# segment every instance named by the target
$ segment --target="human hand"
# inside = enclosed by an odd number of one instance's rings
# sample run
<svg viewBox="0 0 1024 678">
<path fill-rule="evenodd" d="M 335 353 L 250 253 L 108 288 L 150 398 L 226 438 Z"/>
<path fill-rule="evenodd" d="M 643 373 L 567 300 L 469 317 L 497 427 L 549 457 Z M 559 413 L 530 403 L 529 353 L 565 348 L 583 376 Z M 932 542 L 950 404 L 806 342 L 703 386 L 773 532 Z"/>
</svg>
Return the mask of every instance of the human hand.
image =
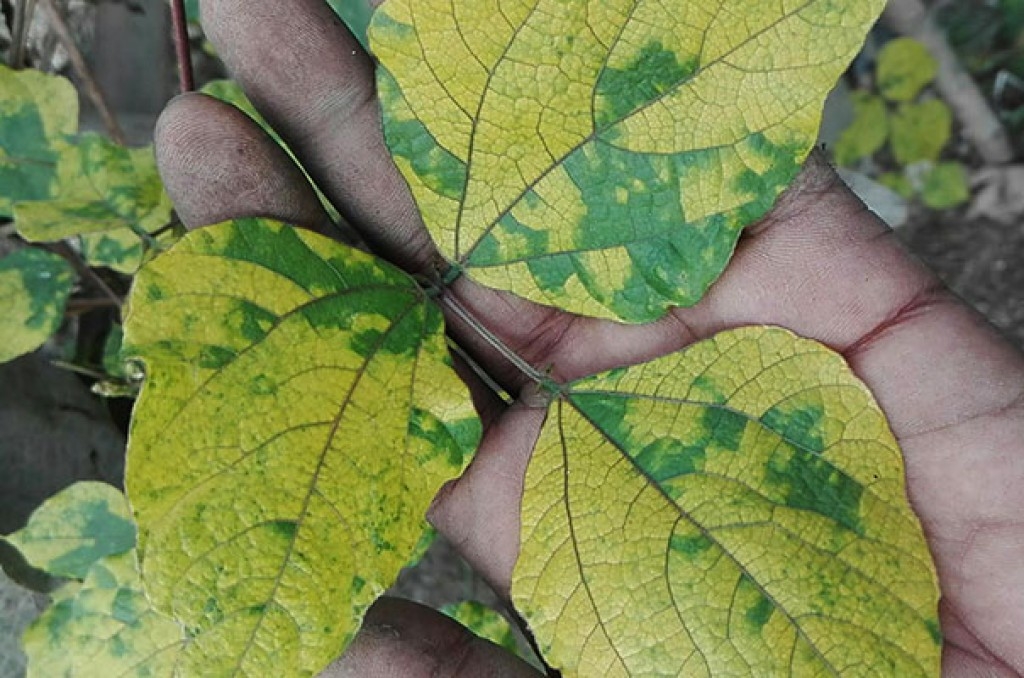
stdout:
<svg viewBox="0 0 1024 678">
<path fill-rule="evenodd" d="M 569 380 L 669 353 L 726 328 L 756 324 L 780 325 L 839 350 L 877 397 L 904 452 L 910 501 L 922 521 L 942 586 L 941 620 L 946 638 L 942 670 L 948 675 L 1024 675 L 1024 439 L 1024 359 L 979 317 L 941 286 L 841 184 L 826 164 L 812 155 L 802 175 L 765 219 L 747 229 L 727 271 L 697 307 L 675 310 L 660 322 L 635 327 L 577 317 L 481 287 L 462 277 L 447 291 L 516 353 L 558 380 Z M 283 136 L 330 199 L 378 253 L 412 273 L 429 273 L 437 256 L 404 183 L 384 148 L 370 60 L 321 0 L 203 0 L 204 26 L 226 64 L 263 114 Z M 241 216 L 269 216 L 330 234 L 328 220 L 299 170 L 247 117 L 212 99 L 190 94 L 171 103 L 157 129 L 157 161 L 182 220 L 191 228 Z M 463 477 L 442 489 L 429 518 L 500 592 L 507 595 L 517 554 L 521 481 L 545 411 L 520 404 L 507 408 L 479 387 L 473 392 L 487 429 L 478 454 Z M 497 649 L 466 640 L 461 631 L 401 602 L 385 601 L 372 609 L 365 630 L 332 675 L 429 676 L 439 666 L 455 675 L 518 675 L 531 675 L 525 666 L 498 661 Z M 525 377 L 455 317 L 447 318 L 455 338 L 512 394 L 528 385 Z M 437 664 L 454 647 L 461 662 Z"/>
</svg>

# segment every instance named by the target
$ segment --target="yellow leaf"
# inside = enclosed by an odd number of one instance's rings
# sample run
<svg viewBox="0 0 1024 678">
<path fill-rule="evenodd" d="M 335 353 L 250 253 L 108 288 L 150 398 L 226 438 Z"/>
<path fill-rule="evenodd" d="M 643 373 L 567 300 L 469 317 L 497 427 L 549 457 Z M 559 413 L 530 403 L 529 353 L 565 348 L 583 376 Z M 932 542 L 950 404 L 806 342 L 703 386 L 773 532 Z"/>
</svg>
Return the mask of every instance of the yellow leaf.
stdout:
<svg viewBox="0 0 1024 678">
<path fill-rule="evenodd" d="M 922 43 L 910 38 L 898 38 L 888 42 L 879 53 L 877 69 L 878 89 L 885 98 L 895 102 L 908 102 L 917 97 L 923 87 L 933 80 L 937 72 L 937 63 Z"/>
<path fill-rule="evenodd" d="M 824 98 L 856 52 L 884 4 L 883 0 L 853 0 L 664 2 L 625 0 L 389 0 L 373 15 L 369 41 L 380 63 L 378 82 L 388 146 L 443 254 L 481 283 L 571 311 L 630 321 L 654 320 L 669 306 L 694 304 L 725 267 L 742 227 L 762 216 L 795 176 L 815 140 Z"/>
<path fill-rule="evenodd" d="M 902 167 L 923 160 L 937 160 L 951 135 L 952 115 L 947 105 L 936 99 L 930 99 L 918 103 L 902 104 L 890 118 L 891 147 L 896 160 Z"/>
<path fill-rule="evenodd" d="M 409 276 L 372 257 L 312 233 L 271 221 L 239 220 L 195 231 L 145 267 L 136 278 L 126 319 L 123 355 L 144 362 L 147 378 L 134 412 L 128 452 L 127 491 L 139 526 L 142 573 L 154 605 L 178 619 L 193 636 L 180 661 L 184 675 L 311 676 L 333 660 L 358 628 L 365 608 L 387 587 L 415 551 L 426 526 L 423 516 L 438 486 L 461 472 L 479 437 L 479 426 L 466 388 L 451 368 L 440 312 Z"/>
<path fill-rule="evenodd" d="M 522 550 L 513 578 L 512 601 L 524 613 L 547 659 L 570 676 L 812 676 L 938 676 L 941 649 L 937 617 L 938 585 L 920 525 L 906 500 L 901 454 L 879 408 L 839 356 L 822 346 L 776 328 L 745 328 L 722 333 L 679 354 L 573 383 L 552 405 L 528 470 L 523 501 Z"/>
</svg>

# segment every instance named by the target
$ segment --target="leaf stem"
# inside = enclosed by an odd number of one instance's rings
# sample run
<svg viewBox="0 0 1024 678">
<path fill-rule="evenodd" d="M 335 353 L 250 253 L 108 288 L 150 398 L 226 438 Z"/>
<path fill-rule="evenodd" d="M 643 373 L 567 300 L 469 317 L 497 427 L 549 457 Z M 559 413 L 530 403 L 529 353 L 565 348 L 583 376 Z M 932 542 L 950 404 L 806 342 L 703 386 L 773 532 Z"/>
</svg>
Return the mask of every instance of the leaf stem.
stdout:
<svg viewBox="0 0 1024 678">
<path fill-rule="evenodd" d="M 122 300 L 96 272 L 90 267 L 85 262 L 77 252 L 64 242 L 56 242 L 45 247 L 47 249 L 59 255 L 72 264 L 81 277 L 86 279 L 99 291 L 105 296 L 119 309 L 122 305 Z"/>
<path fill-rule="evenodd" d="M 171 6 L 173 37 L 179 73 L 179 86 L 182 93 L 190 92 L 195 89 L 193 68 L 188 34 L 187 19 L 183 0 L 171 0 Z"/>
<path fill-rule="evenodd" d="M 86 93 L 98 111 L 111 138 L 120 145 L 125 146 L 126 140 L 122 130 L 114 114 L 110 108 L 92 72 L 89 68 L 83 55 L 76 43 L 69 27 L 63 16 L 53 0 L 39 0 L 50 24 L 60 42 L 67 52 L 74 68 L 81 80 Z"/>
<path fill-rule="evenodd" d="M 510 405 L 514 402 L 514 398 L 490 376 L 482 366 L 468 354 L 468 352 L 464 349 L 449 336 L 446 341 L 450 351 L 466 363 L 471 370 L 484 384 L 488 388 L 500 398 L 506 405 Z"/>
<path fill-rule="evenodd" d="M 531 365 L 505 344 L 485 326 L 466 308 L 443 288 L 439 299 L 440 303 L 448 309 L 471 328 L 487 343 L 525 376 L 532 381 L 543 386 L 550 386 L 551 380 L 548 376 Z"/>
</svg>

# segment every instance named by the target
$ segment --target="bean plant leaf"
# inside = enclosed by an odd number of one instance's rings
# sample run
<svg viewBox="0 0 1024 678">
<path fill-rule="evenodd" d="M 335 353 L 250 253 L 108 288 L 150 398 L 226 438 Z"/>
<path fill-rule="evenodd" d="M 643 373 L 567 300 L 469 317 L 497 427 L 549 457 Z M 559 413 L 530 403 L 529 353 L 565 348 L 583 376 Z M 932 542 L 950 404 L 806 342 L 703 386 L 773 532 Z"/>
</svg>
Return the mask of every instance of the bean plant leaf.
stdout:
<svg viewBox="0 0 1024 678">
<path fill-rule="evenodd" d="M 109 484 L 93 481 L 84 481 L 73 484 L 44 502 L 32 515 L 24 528 L 6 537 L 7 541 L 20 551 L 30 565 L 56 577 L 84 579 L 92 565 L 106 556 L 124 553 L 134 548 L 136 532 L 123 494 Z"/>
<path fill-rule="evenodd" d="M 81 236 L 83 258 L 92 266 L 107 266 L 124 273 L 134 273 L 138 268 L 151 233 L 167 225 L 171 218 L 172 206 L 159 177 L 151 147 L 128 149 L 95 134 L 83 134 L 74 150 L 78 162 L 62 166 L 55 193 L 46 200 L 18 202 L 13 209 L 18 232 L 29 241 L 46 242 Z"/>
<path fill-rule="evenodd" d="M 934 79 L 937 73 L 937 62 L 923 44 L 911 38 L 898 38 L 888 42 L 879 53 L 877 71 L 878 89 L 885 98 L 895 102 L 910 102 L 920 94 L 921 90 Z"/>
<path fill-rule="evenodd" d="M 457 621 L 478 636 L 486 639 L 500 646 L 513 653 L 519 653 L 518 644 L 510 623 L 503 616 L 493 609 L 477 601 L 471 601 L 467 600 L 445 606 L 441 611 L 446 615 Z"/>
<path fill-rule="evenodd" d="M 427 525 L 422 517 L 439 485 L 462 472 L 481 430 L 466 389 L 451 367 L 440 311 L 409 276 L 371 256 L 322 237 L 275 222 L 254 219 L 229 222 L 195 231 L 148 265 L 136 276 L 125 325 L 124 356 L 144 363 L 147 374 L 131 425 L 127 478 L 129 496 L 140 530 L 141 567 L 148 593 L 157 608 L 171 614 L 187 628 L 192 639 L 179 662 L 184 675 L 312 675 L 336 657 L 359 626 L 364 609 L 391 583 L 414 551 Z"/>
<path fill-rule="evenodd" d="M 896 161 L 903 166 L 924 160 L 933 161 L 937 160 L 951 135 L 952 117 L 949 107 L 941 101 L 934 98 L 919 102 L 901 105 L 890 118 L 890 143 Z"/>
<path fill-rule="evenodd" d="M 170 619 L 156 613 L 146 599 L 138 572 L 134 549 L 124 553 L 104 558 L 92 565 L 84 582 L 57 596 L 57 600 L 23 633 L 22 644 L 28 659 L 28 677 L 73 676 L 77 678 L 108 678 L 113 676 L 147 678 L 171 678 L 185 638 L 182 628 Z"/>
<path fill-rule="evenodd" d="M 881 97 L 870 93 L 857 91 L 852 94 L 854 119 L 850 126 L 843 131 L 834 148 L 834 157 L 837 164 L 848 166 L 863 158 L 871 156 L 883 147 L 888 137 L 888 115 L 886 103 Z"/>
<path fill-rule="evenodd" d="M 921 193 L 922 202 L 927 206 L 933 209 L 949 209 L 966 203 L 970 198 L 969 182 L 966 170 L 963 165 L 957 162 L 943 162 L 937 164 L 925 175 Z"/>
<path fill-rule="evenodd" d="M 20 200 L 40 200 L 50 198 L 56 185 L 58 165 L 71 150 L 67 137 L 74 134 L 78 127 L 78 96 L 73 86 L 67 79 L 49 75 L 30 69 L 15 71 L 0 64 L 0 136 L 0 217 L 12 217 L 14 203 Z"/>
<path fill-rule="evenodd" d="M 367 45 L 367 30 L 373 11 L 368 0 L 327 0 L 330 6 L 364 47 Z"/>
<path fill-rule="evenodd" d="M 0 307 L 4 308 L 0 320 L 0 364 L 37 349 L 59 328 L 63 320 L 65 305 L 72 288 L 75 278 L 73 269 L 64 259 L 55 254 L 34 248 L 24 248 L 0 259 Z"/>
<path fill-rule="evenodd" d="M 941 646 L 937 614 L 938 584 L 919 522 L 906 500 L 901 454 L 880 409 L 842 359 L 825 347 L 776 328 L 753 327 L 724 332 L 679 354 L 575 382 L 552 405 L 528 469 L 523 502 L 522 550 L 513 578 L 512 599 L 528 620 L 547 659 L 570 675 L 747 675 L 938 676 Z"/>
<path fill-rule="evenodd" d="M 390 0 L 376 11 L 370 27 L 371 48 L 380 62 L 378 80 L 387 144 L 443 254 L 481 283 L 576 312 L 631 321 L 654 320 L 669 306 L 694 304 L 726 266 L 742 227 L 763 216 L 796 174 L 815 141 L 824 99 L 857 50 L 883 7 L 884 0 L 849 0 L 665 2 L 652 0 L 529 0 Z"/>
</svg>

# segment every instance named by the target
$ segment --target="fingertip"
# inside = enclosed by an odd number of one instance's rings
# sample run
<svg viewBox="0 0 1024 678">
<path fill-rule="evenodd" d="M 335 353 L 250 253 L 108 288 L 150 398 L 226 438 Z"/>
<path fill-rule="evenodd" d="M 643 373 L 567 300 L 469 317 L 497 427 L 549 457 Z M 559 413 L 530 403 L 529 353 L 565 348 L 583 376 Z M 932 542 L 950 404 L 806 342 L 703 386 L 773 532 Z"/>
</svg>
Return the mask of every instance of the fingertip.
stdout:
<svg viewBox="0 0 1024 678">
<path fill-rule="evenodd" d="M 231 105 L 200 93 L 189 93 L 178 96 L 169 103 L 158 119 L 155 131 L 155 149 L 157 164 L 167 190 L 183 223 L 190 228 L 248 216 L 264 216 L 323 231 L 329 220 L 305 176 L 279 145 L 264 132 L 248 115 Z"/>
</svg>

